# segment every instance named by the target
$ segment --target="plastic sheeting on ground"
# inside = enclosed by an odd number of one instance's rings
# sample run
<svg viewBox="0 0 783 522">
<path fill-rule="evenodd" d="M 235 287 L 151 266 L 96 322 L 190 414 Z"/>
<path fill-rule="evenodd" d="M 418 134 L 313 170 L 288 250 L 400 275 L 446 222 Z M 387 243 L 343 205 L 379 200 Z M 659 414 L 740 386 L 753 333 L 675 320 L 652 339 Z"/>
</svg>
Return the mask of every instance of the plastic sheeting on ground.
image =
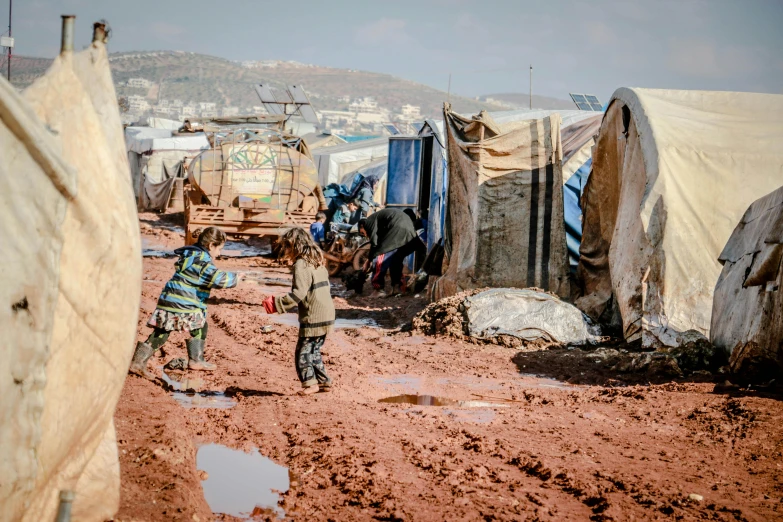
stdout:
<svg viewBox="0 0 783 522">
<path fill-rule="evenodd" d="M 779 186 L 783 175 L 783 96 L 745 93 L 635 89 L 621 88 L 614 93 L 603 122 L 593 157 L 592 171 L 583 198 L 583 234 L 578 271 L 581 287 L 577 306 L 595 320 L 609 321 L 619 313 L 626 341 L 641 339 L 644 348 L 680 345 L 683 333 L 692 328 L 709 337 L 713 293 L 721 268 L 717 258 L 735 226 L 750 203 Z"/>
<path fill-rule="evenodd" d="M 748 209 L 734 231 L 719 258 L 724 267 L 716 285 L 712 311 L 711 342 L 729 357 L 732 372 L 752 379 L 767 379 L 781 376 L 783 370 L 783 186 L 770 194 L 754 202 Z"/>
<path fill-rule="evenodd" d="M 468 330 L 471 337 L 484 338 L 505 334 L 513 336 L 529 341 L 541 340 L 552 343 L 575 345 L 581 345 L 598 342 L 600 338 L 600 329 L 592 324 L 580 310 L 550 294 L 528 289 L 519 289 L 499 288 L 478 293 L 466 298 L 464 303 L 468 322 Z"/>
<path fill-rule="evenodd" d="M 440 299 L 471 288 L 490 287 L 539 287 L 565 297 L 569 295 L 566 245 L 563 218 L 563 191 L 561 167 L 560 118 L 557 114 L 538 120 L 515 122 L 500 127 L 484 112 L 469 119 L 451 112 L 447 103 L 444 108 L 449 163 L 448 168 L 449 181 L 446 228 L 444 233 L 449 261 L 447 270 L 435 285 L 435 298 Z"/>
<path fill-rule="evenodd" d="M 105 45 L 95 42 L 82 53 L 66 53 L 56 58 L 48 72 L 25 91 L 23 100 L 5 80 L 0 80 L 0 200 L 0 242 L 3 246 L 4 267 L 0 274 L 0 293 L 4 302 L 0 316 L 4 338 L 0 353 L 0 520 L 40 521 L 55 520 L 59 490 L 75 490 L 72 520 L 101 521 L 113 518 L 119 507 L 120 477 L 113 416 L 134 347 L 141 288 L 141 245 L 120 118 Z"/>
</svg>

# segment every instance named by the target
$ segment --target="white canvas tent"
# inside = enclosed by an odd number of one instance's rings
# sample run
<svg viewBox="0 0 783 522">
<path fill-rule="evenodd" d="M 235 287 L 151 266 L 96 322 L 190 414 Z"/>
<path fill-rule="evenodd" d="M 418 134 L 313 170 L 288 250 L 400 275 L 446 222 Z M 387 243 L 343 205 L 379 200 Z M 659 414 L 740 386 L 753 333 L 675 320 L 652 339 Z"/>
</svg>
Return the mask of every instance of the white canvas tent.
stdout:
<svg viewBox="0 0 783 522">
<path fill-rule="evenodd" d="M 74 491 L 72 521 L 98 522 L 113 519 L 120 506 L 120 470 L 113 417 L 134 347 L 141 292 L 141 247 L 123 133 L 105 45 L 99 40 L 80 53 L 66 51 L 56 58 L 48 71 L 20 95 L 5 79 L 0 79 L 0 240 L 3 247 L 3 269 L 0 273 L 0 293 L 5 304 L 0 311 L 0 324 L 5 340 L 0 346 L 0 499 L 0 520 L 31 522 L 55 520 L 60 490 Z"/>
<path fill-rule="evenodd" d="M 732 373 L 754 380 L 765 380 L 783 375 L 783 186 L 753 203 L 735 229 L 719 258 L 723 268 L 715 289 L 710 339 L 716 348 L 723 350 L 729 359 Z"/>
<path fill-rule="evenodd" d="M 640 340 L 644 347 L 676 346 L 681 343 L 683 333 L 692 329 L 709 336 L 713 291 L 721 269 L 718 257 L 736 224 L 752 202 L 780 185 L 783 173 L 783 96 L 745 93 L 640 89 L 620 88 L 614 93 L 603 121 L 593 157 L 593 169 L 583 197 L 584 218 L 578 275 L 582 286 L 577 305 L 594 319 L 608 320 L 619 315 L 625 340 Z"/>
<path fill-rule="evenodd" d="M 339 183 L 349 174 L 368 164 L 388 156 L 388 139 L 384 137 L 353 142 L 340 145 L 312 149 L 311 152 L 317 167 L 319 175 L 319 181 L 324 187 L 332 183 Z"/>
<path fill-rule="evenodd" d="M 186 156 L 192 157 L 209 148 L 210 144 L 205 134 L 201 133 L 186 135 L 174 135 L 171 130 L 146 127 L 126 127 L 125 137 L 128 159 L 130 166 L 134 189 L 140 210 L 151 209 L 163 210 L 167 207 L 175 179 L 183 176 L 183 161 Z"/>
</svg>

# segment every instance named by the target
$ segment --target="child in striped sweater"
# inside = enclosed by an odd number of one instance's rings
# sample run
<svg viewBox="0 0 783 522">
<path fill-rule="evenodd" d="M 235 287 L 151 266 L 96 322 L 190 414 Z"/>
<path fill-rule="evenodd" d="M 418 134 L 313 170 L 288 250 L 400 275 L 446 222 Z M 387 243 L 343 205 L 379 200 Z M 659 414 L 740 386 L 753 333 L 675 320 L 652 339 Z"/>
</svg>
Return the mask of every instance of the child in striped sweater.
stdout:
<svg viewBox="0 0 783 522">
<path fill-rule="evenodd" d="M 218 257 L 227 239 L 224 232 L 215 227 L 208 227 L 200 235 L 196 244 L 174 250 L 179 257 L 175 265 L 176 272 L 164 287 L 154 312 L 146 325 L 155 328 L 145 342 L 138 342 L 129 371 L 152 380 L 155 376 L 147 369 L 147 363 L 154 353 L 164 345 L 171 331 L 190 331 L 191 337 L 186 343 L 189 358 L 188 369 L 212 371 L 217 367 L 204 359 L 204 349 L 207 331 L 206 302 L 212 288 L 231 288 L 236 286 L 242 277 L 236 274 L 219 270 L 213 263 L 213 259 Z"/>
<path fill-rule="evenodd" d="M 335 311 L 330 292 L 330 284 L 322 253 L 309 233 L 300 228 L 292 228 L 281 237 L 282 259 L 292 263 L 293 282 L 291 292 L 281 297 L 270 296 L 262 303 L 267 313 L 285 313 L 298 306 L 298 312 L 300 325 L 298 341 L 295 354 L 295 365 L 302 388 L 299 395 L 307 395 L 321 391 L 325 392 L 330 390 L 332 382 L 325 370 L 320 351 L 327 335 L 333 331 L 335 319 Z"/>
</svg>

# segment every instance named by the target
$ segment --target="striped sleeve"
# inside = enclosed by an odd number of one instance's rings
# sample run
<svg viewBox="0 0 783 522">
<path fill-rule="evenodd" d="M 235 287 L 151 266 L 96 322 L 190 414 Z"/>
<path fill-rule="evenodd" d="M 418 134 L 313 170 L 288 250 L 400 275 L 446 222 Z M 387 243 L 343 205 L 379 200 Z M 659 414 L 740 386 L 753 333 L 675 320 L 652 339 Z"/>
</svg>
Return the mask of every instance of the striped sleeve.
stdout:
<svg viewBox="0 0 783 522">
<path fill-rule="evenodd" d="M 236 274 L 232 272 L 228 272 L 220 270 L 213 264 L 209 263 L 204 269 L 201 274 L 203 286 L 210 289 L 217 288 L 234 288 L 238 283 Z"/>
<path fill-rule="evenodd" d="M 279 313 L 284 313 L 299 305 L 305 299 L 311 288 L 313 280 L 313 276 L 312 271 L 307 269 L 307 264 L 303 261 L 297 261 L 293 267 L 293 275 L 292 290 L 287 294 L 275 298 L 275 307 Z"/>
</svg>

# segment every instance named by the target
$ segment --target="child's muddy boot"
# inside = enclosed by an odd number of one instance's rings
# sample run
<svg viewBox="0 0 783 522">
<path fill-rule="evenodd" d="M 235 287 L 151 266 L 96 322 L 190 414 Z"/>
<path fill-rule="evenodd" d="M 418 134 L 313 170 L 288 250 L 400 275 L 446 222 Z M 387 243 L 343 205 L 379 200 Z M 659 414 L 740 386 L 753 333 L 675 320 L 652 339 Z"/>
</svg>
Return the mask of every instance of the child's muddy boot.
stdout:
<svg viewBox="0 0 783 522">
<path fill-rule="evenodd" d="M 332 388 L 332 383 L 333 382 L 329 381 L 327 382 L 318 384 L 319 390 L 319 391 L 323 393 L 330 392 Z"/>
<path fill-rule="evenodd" d="M 137 342 L 136 348 L 128 372 L 151 380 L 155 380 L 155 375 L 147 369 L 147 363 L 154 353 L 155 351 L 151 344 L 144 342 Z"/>
<path fill-rule="evenodd" d="M 213 371 L 216 369 L 216 365 L 205 361 L 204 356 L 204 350 L 205 340 L 201 339 L 191 338 L 186 341 L 187 349 L 189 357 L 188 365 L 188 369 L 192 370 Z"/>
</svg>

